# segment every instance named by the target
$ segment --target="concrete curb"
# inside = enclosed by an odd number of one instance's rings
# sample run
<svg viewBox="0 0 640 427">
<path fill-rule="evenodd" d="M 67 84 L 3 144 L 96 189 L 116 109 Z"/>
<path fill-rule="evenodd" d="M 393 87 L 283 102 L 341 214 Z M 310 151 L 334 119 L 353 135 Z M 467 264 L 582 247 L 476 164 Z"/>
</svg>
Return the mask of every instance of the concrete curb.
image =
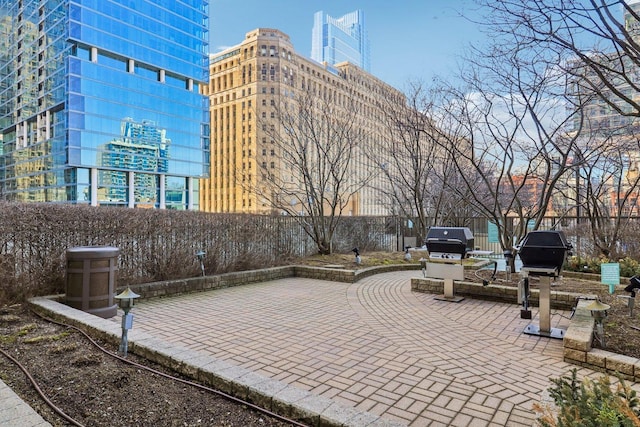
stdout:
<svg viewBox="0 0 640 427">
<path fill-rule="evenodd" d="M 0 381 L 0 425 L 10 427 L 49 427 L 52 425 L 47 422 L 32 408 L 25 402 L 8 386 L 4 382 Z"/>
</svg>

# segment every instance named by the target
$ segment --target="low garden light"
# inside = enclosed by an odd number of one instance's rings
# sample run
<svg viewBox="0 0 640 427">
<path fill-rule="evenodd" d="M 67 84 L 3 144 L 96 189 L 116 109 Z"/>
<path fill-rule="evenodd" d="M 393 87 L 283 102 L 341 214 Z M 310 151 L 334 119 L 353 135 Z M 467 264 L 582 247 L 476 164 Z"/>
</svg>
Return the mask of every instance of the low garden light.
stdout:
<svg viewBox="0 0 640 427">
<path fill-rule="evenodd" d="M 125 357 L 127 356 L 128 346 L 128 330 L 132 328 L 133 320 L 133 314 L 129 313 L 134 304 L 135 299 L 139 298 L 141 296 L 135 293 L 128 287 L 125 291 L 115 296 L 118 301 L 120 307 L 124 312 L 122 319 L 122 336 L 119 351 Z"/>
<path fill-rule="evenodd" d="M 355 262 L 358 266 L 359 265 L 363 262 L 362 261 L 359 250 L 356 246 L 355 248 L 352 249 L 352 252 L 354 252 L 355 258 Z"/>
<path fill-rule="evenodd" d="M 200 264 L 203 278 L 205 276 L 205 272 L 204 259 L 206 252 L 201 250 L 196 253 L 196 256 L 200 262 Z"/>
<path fill-rule="evenodd" d="M 610 305 L 602 303 L 598 300 L 594 300 L 592 303 L 588 304 L 585 308 L 591 312 L 591 316 L 595 319 L 596 329 L 594 333 L 595 337 L 600 343 L 603 348 L 605 347 L 604 325 L 603 323 L 608 314 L 608 310 L 611 308 Z"/>
<path fill-rule="evenodd" d="M 421 270 L 423 274 L 423 277 L 427 278 L 426 277 L 427 263 L 427 259 L 426 259 L 423 257 L 421 257 L 419 261 L 420 262 Z"/>
</svg>

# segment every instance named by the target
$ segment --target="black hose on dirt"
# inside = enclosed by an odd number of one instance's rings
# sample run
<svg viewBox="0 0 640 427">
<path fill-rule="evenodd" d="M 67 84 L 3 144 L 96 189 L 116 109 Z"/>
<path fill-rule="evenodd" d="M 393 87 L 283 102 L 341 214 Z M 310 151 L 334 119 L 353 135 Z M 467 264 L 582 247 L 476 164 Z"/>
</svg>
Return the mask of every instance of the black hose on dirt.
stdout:
<svg viewBox="0 0 640 427">
<path fill-rule="evenodd" d="M 0 352 L 8 359 L 20 368 L 27 377 L 37 392 L 41 397 L 56 413 L 62 417 L 67 421 L 75 426 L 84 427 L 83 425 L 65 413 L 50 400 L 44 393 L 28 370 L 14 358 L 6 352 L 0 348 Z"/>
<path fill-rule="evenodd" d="M 263 414 L 298 427 L 307 427 L 306 425 L 287 418 L 256 405 L 218 390 L 187 380 L 173 376 L 127 359 L 111 352 L 101 346 L 89 335 L 81 329 L 75 326 L 66 324 L 46 317 L 34 311 L 33 312 L 39 317 L 44 320 L 58 325 L 76 330 L 86 337 L 92 344 L 104 353 L 121 361 L 136 367 L 166 378 L 210 392 L 231 401 L 251 408 Z M 66 420 L 76 426 L 85 427 L 67 415 L 54 404 L 43 392 L 25 367 L 7 353 L 0 349 L 2 354 L 18 366 L 25 373 L 36 390 L 44 400 L 52 409 Z"/>
</svg>

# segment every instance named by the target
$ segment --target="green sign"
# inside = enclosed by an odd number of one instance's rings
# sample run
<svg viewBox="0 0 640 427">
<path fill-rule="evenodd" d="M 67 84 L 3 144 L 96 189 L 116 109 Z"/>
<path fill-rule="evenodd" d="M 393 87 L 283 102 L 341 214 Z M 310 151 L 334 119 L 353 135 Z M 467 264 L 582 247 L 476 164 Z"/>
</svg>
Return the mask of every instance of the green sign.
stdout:
<svg viewBox="0 0 640 427">
<path fill-rule="evenodd" d="M 609 286 L 609 290 L 610 294 L 613 294 L 616 285 L 620 284 L 620 267 L 619 263 L 602 263 L 601 266 L 601 283 Z"/>
<path fill-rule="evenodd" d="M 496 224 L 491 222 L 488 222 L 488 242 L 491 243 L 499 243 L 499 237 L 498 228 Z"/>
</svg>

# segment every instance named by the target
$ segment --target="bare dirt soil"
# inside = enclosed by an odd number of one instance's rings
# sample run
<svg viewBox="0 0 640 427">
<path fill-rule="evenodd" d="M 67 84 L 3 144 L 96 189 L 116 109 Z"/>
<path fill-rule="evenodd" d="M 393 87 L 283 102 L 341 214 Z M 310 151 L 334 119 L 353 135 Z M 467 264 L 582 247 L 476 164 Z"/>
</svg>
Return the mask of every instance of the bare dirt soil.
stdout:
<svg viewBox="0 0 640 427">
<path fill-rule="evenodd" d="M 87 338 L 75 330 L 43 320 L 20 305 L 0 308 L 0 349 L 21 363 L 30 373 L 48 398 L 65 413 L 82 425 L 102 427 L 129 426 L 283 426 L 291 424 L 256 411 L 248 406 L 228 400 L 215 394 L 184 383 L 178 382 L 114 358 L 95 347 Z M 617 296 L 627 294 L 620 285 L 611 296 L 607 287 L 596 282 L 563 277 L 552 284 L 552 291 L 564 291 L 598 295 L 603 302 L 611 305 L 605 328 L 607 350 L 640 358 L 640 334 L 638 314 L 629 315 L 627 300 Z M 4 355 L 0 355 L 0 378 L 54 426 L 74 425 L 52 410 L 36 392 L 24 373 Z M 353 254 L 310 257 L 304 260 L 304 264 L 317 266 L 340 265 L 350 269 L 364 268 L 376 265 L 404 263 L 403 254 L 370 253 L 362 255 L 362 264 L 356 265 Z M 467 280 L 482 282 L 491 278 L 492 271 L 467 272 Z M 516 273 L 509 280 L 503 273 L 491 284 L 515 286 L 520 278 Z M 168 370 L 129 354 L 127 359 L 173 375 Z M 109 353 L 116 354 L 118 349 L 112 344 L 103 344 Z M 416 263 L 421 256 L 414 254 L 411 262 Z M 534 278 L 531 282 L 532 289 L 538 286 Z"/>
<path fill-rule="evenodd" d="M 6 357 L 0 355 L 0 378 L 52 425 L 57 426 L 79 425 L 92 426 L 238 426 L 283 426 L 292 425 L 260 413 L 242 404 L 230 401 L 213 393 L 165 377 L 119 360 L 100 350 L 78 331 L 43 320 L 22 306 L 0 308 L 0 348 L 25 367 L 44 393 L 60 410 L 80 424 L 74 424 L 53 411 L 36 392 L 24 372 Z M 177 375 L 129 353 L 127 360 L 138 362 L 162 372 Z M 115 354 L 118 349 L 112 344 L 102 345 L 110 353 Z"/>
</svg>

